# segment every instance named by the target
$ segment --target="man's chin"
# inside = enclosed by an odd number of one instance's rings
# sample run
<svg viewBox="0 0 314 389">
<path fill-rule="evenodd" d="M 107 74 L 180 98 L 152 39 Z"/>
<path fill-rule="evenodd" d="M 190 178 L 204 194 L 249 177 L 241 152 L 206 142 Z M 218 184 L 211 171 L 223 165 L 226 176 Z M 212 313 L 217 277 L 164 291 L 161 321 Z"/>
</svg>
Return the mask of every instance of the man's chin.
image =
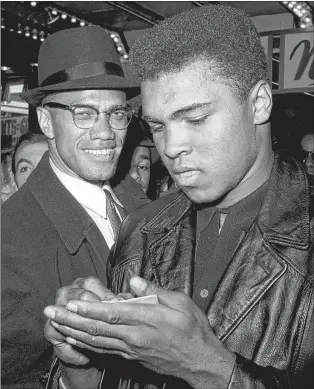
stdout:
<svg viewBox="0 0 314 389">
<path fill-rule="evenodd" d="M 82 179 L 91 183 L 93 183 L 98 184 L 111 179 L 112 178 L 114 174 L 116 169 L 112 169 L 108 171 L 108 170 L 104 168 L 102 171 L 98 171 L 84 172 L 80 175 Z"/>
<path fill-rule="evenodd" d="M 192 187 L 183 187 L 181 188 L 188 198 L 194 203 L 199 204 L 206 203 L 214 201 L 214 200 L 209 197 L 207 192 L 199 189 L 200 188 Z"/>
</svg>

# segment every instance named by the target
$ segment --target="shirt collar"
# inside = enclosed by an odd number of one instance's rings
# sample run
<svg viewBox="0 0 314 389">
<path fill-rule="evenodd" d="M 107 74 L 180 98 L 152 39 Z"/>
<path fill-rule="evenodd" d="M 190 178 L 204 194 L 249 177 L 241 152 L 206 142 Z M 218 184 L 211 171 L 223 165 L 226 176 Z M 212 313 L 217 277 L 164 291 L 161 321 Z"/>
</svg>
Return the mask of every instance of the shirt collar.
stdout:
<svg viewBox="0 0 314 389">
<path fill-rule="evenodd" d="M 268 180 L 253 192 L 238 202 L 233 205 L 229 207 L 224 209 L 220 209 L 221 213 L 231 214 L 233 218 L 240 226 L 243 231 L 247 232 L 251 226 L 259 212 L 261 206 L 266 192 Z"/>
<path fill-rule="evenodd" d="M 197 215 L 198 219 L 197 224 L 197 234 L 201 232 L 211 221 L 216 211 L 225 214 L 230 214 L 235 222 L 239 225 L 244 232 L 247 232 L 254 221 L 258 213 L 265 195 L 268 181 L 267 181 L 250 194 L 236 203 L 227 208 L 222 208 L 212 207 L 208 206 L 198 207 L 198 211 Z"/>
<path fill-rule="evenodd" d="M 106 196 L 104 192 L 104 189 L 108 190 L 111 194 L 115 202 L 122 207 L 123 206 L 118 199 L 114 193 L 110 185 L 109 180 L 105 182 L 101 188 L 99 186 L 69 175 L 63 172 L 58 168 L 56 166 L 50 158 L 49 160 L 51 167 L 57 176 L 70 193 L 75 197 L 77 201 L 85 207 L 93 211 L 98 214 L 102 217 L 106 219 L 107 217 Z"/>
</svg>

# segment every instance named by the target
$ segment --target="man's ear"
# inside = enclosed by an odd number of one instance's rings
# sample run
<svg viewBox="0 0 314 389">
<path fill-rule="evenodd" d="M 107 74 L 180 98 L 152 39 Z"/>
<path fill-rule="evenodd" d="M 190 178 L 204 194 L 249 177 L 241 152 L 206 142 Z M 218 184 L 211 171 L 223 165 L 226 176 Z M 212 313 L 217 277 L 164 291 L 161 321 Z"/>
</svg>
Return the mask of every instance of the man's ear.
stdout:
<svg viewBox="0 0 314 389">
<path fill-rule="evenodd" d="M 253 87 L 250 93 L 253 109 L 254 120 L 254 124 L 263 124 L 269 120 L 272 108 L 272 95 L 270 87 L 267 81 L 261 80 Z"/>
<path fill-rule="evenodd" d="M 40 126 L 41 130 L 46 136 L 50 140 L 54 138 L 53 126 L 52 126 L 50 113 L 46 108 L 42 107 L 37 107 L 36 109 L 39 126 Z"/>
</svg>

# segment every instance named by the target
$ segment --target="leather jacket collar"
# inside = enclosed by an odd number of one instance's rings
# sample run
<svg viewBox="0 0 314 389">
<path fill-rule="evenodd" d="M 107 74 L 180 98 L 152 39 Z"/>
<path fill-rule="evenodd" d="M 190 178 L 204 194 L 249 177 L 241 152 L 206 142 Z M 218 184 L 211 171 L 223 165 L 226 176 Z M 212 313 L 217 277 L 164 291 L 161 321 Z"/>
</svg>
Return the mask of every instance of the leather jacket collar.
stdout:
<svg viewBox="0 0 314 389">
<path fill-rule="evenodd" d="M 305 172 L 300 163 L 291 158 L 283 158 L 277 153 L 275 156 L 274 165 L 270 177 L 264 200 L 257 219 L 258 226 L 265 239 L 272 242 L 291 247 L 303 249 L 308 249 L 310 243 L 309 194 L 309 184 Z M 193 206 L 191 201 L 187 198 L 183 192 L 180 192 L 167 196 L 168 201 L 163 208 L 158 207 L 159 212 L 153 215 L 149 219 L 141 228 L 141 232 L 158 234 L 169 230 L 177 224 Z M 286 185 L 288 181 L 291 185 Z"/>
</svg>

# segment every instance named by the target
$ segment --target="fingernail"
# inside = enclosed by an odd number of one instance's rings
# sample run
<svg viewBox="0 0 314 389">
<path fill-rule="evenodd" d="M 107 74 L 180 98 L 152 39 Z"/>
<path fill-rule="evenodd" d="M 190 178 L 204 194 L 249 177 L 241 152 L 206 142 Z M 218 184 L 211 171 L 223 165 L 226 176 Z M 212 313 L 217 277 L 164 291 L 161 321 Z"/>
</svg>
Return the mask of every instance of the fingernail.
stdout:
<svg viewBox="0 0 314 389">
<path fill-rule="evenodd" d="M 59 328 L 59 324 L 52 320 L 50 322 L 55 328 Z"/>
<path fill-rule="evenodd" d="M 146 281 L 141 278 L 137 276 L 133 276 L 130 281 L 130 285 L 136 288 L 142 290 L 140 291 L 145 291 L 145 290 L 147 286 Z"/>
<path fill-rule="evenodd" d="M 53 319 L 55 318 L 55 310 L 51 307 L 49 306 L 44 309 L 44 313 L 48 318 Z"/>
<path fill-rule="evenodd" d="M 78 309 L 77 305 L 76 305 L 73 303 L 69 302 L 66 307 L 66 309 L 72 312 L 75 312 L 76 313 Z"/>
<path fill-rule="evenodd" d="M 76 340 L 70 337 L 66 337 L 66 341 L 70 344 L 72 345 L 76 345 L 77 341 L 76 343 Z"/>
</svg>

